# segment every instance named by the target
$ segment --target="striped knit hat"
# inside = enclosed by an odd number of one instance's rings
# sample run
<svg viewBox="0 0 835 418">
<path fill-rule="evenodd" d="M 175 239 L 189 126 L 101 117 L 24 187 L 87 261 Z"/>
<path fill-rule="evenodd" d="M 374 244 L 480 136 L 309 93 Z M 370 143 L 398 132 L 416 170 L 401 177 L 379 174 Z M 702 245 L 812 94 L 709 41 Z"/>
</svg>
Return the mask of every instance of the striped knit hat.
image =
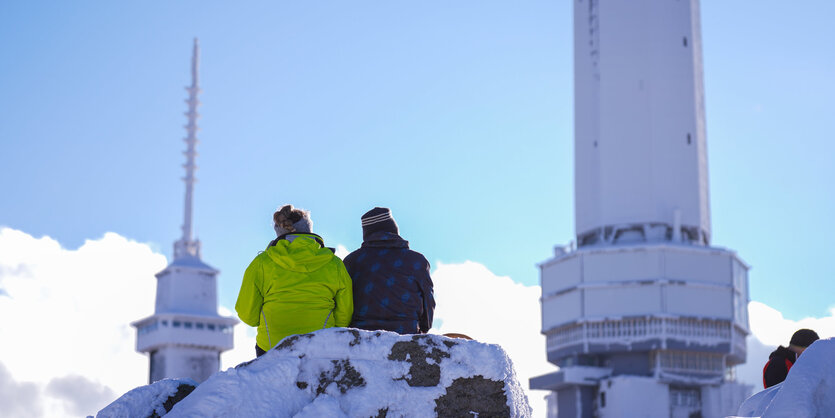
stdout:
<svg viewBox="0 0 835 418">
<path fill-rule="evenodd" d="M 367 212 L 361 217 L 361 221 L 363 230 L 363 239 L 367 240 L 369 236 L 377 232 L 383 231 L 398 234 L 399 232 L 398 227 L 388 208 L 375 207 L 375 208 Z"/>
</svg>

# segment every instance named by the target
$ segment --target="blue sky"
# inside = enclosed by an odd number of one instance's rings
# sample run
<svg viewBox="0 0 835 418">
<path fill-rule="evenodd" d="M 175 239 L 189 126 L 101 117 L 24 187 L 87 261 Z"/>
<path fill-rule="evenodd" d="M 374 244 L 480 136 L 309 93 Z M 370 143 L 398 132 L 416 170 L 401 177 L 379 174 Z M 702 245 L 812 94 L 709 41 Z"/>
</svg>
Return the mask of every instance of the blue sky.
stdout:
<svg viewBox="0 0 835 418">
<path fill-rule="evenodd" d="M 195 204 L 195 228 L 203 245 L 203 260 L 220 269 L 220 303 L 233 307 L 243 269 L 273 235 L 269 216 L 278 204 L 291 203 L 311 210 L 316 230 L 330 244 L 354 249 L 361 243 L 360 215 L 375 205 L 391 207 L 405 237 L 433 263 L 472 260 L 525 285 L 538 284 L 536 264 L 573 238 L 572 15 L 569 1 L 347 2 L 178 2 L 169 4 L 29 1 L 0 3 L 0 223 L 36 236 L 49 235 L 72 249 L 109 231 L 151 245 L 168 256 L 182 221 L 185 103 L 192 38 L 201 38 L 201 126 Z M 835 270 L 829 258 L 835 208 L 835 140 L 830 125 L 835 94 L 835 29 L 828 20 L 835 12 L 832 2 L 812 1 L 802 7 L 779 1 L 702 2 L 709 163 L 714 245 L 735 249 L 751 265 L 750 296 L 794 319 L 829 314 Z"/>
</svg>

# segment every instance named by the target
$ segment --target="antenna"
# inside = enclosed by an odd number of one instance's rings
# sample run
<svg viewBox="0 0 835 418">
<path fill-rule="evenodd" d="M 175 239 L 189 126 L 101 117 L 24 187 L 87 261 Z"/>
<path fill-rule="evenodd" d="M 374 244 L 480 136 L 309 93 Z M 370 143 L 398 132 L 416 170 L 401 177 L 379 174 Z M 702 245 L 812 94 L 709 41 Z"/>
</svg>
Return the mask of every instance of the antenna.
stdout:
<svg viewBox="0 0 835 418">
<path fill-rule="evenodd" d="M 199 57 L 199 41 L 195 37 L 191 65 L 191 72 L 192 80 L 191 85 L 185 88 L 189 94 L 189 98 L 185 101 L 188 105 L 188 111 L 184 114 L 188 117 L 185 127 L 187 134 L 184 139 L 187 147 L 183 153 L 186 157 L 186 163 L 182 166 L 186 169 L 185 177 L 183 177 L 186 187 L 184 211 L 184 221 L 182 227 L 182 238 L 174 244 L 174 259 L 186 256 L 194 256 L 199 257 L 199 241 L 192 239 L 193 190 L 196 181 L 195 172 L 197 168 L 195 163 L 198 127 L 197 120 L 199 116 L 197 109 L 200 103 L 197 97 L 200 91 L 198 83 Z"/>
</svg>

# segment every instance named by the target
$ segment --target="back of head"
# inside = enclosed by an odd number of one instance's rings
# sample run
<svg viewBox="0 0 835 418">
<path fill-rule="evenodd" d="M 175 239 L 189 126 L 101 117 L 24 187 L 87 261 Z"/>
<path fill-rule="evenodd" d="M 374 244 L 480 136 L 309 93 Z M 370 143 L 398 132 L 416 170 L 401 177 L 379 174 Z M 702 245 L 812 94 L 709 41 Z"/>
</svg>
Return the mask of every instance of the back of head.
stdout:
<svg viewBox="0 0 835 418">
<path fill-rule="evenodd" d="M 295 208 L 290 204 L 286 204 L 275 211 L 273 215 L 274 227 L 276 233 L 279 237 L 286 234 L 295 232 L 304 233 L 312 233 L 312 222 L 309 211 L 303 209 Z"/>
<path fill-rule="evenodd" d="M 805 348 L 809 346 L 814 342 L 818 340 L 819 338 L 818 334 L 814 331 L 810 329 L 800 329 L 793 334 L 790 341 L 790 345 L 798 347 Z"/>
<path fill-rule="evenodd" d="M 390 232 L 395 234 L 399 234 L 399 230 L 397 225 L 388 208 L 375 207 L 375 208 L 367 212 L 361 217 L 361 221 L 363 232 L 363 239 L 366 240 L 373 234 L 379 232 Z"/>
</svg>

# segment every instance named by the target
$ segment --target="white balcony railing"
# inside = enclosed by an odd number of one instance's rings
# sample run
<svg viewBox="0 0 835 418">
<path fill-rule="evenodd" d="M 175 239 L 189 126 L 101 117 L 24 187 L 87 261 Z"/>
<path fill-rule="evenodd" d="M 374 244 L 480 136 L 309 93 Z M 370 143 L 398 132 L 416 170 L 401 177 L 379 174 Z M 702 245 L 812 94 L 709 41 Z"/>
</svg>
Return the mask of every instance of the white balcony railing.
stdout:
<svg viewBox="0 0 835 418">
<path fill-rule="evenodd" d="M 644 317 L 620 319 L 593 320 L 562 326 L 547 333 L 547 343 L 548 351 L 558 350 L 572 345 L 596 343 L 607 344 L 617 343 L 624 344 L 630 344 L 652 339 L 659 339 L 664 340 L 671 339 L 704 345 L 714 345 L 718 343 L 731 343 L 732 326 L 730 321 L 705 319 L 685 318 L 667 318 Z"/>
<path fill-rule="evenodd" d="M 137 327 L 137 351 L 146 352 L 164 345 L 178 345 L 202 347 L 223 350 L 227 350 L 233 348 L 233 341 L 232 326 L 223 322 L 229 322 L 228 320 L 214 321 L 207 320 L 203 321 L 173 319 L 159 319 L 145 322 Z"/>
</svg>

